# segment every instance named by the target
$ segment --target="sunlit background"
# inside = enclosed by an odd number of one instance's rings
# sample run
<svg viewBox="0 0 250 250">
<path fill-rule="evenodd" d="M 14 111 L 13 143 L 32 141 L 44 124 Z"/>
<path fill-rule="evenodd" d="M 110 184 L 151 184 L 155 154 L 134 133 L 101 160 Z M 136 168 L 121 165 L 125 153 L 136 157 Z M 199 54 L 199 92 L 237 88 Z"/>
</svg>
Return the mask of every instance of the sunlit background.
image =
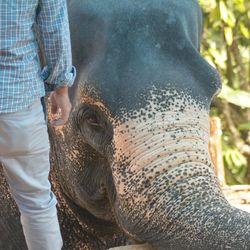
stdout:
<svg viewBox="0 0 250 250">
<path fill-rule="evenodd" d="M 222 145 L 225 170 L 227 184 L 250 184 L 250 63 L 249 65 L 250 57 L 250 0 L 199 0 L 204 13 L 204 27 L 202 45 L 202 54 L 220 73 L 223 86 L 222 90 L 220 94 L 213 103 L 211 111 L 211 116 L 217 116 L 221 119 L 222 127 Z"/>
</svg>

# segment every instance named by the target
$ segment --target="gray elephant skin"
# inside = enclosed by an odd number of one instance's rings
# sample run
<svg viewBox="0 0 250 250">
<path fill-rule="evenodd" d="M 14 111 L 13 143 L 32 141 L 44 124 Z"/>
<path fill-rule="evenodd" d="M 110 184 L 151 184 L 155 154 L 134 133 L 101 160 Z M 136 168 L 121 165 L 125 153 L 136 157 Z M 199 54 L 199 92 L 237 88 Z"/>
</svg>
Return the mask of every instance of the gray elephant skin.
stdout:
<svg viewBox="0 0 250 250">
<path fill-rule="evenodd" d="M 128 240 L 135 243 L 148 243 L 156 250 L 181 249 L 203 250 L 230 249 L 250 249 L 250 218 L 249 214 L 230 206 L 222 193 L 211 162 L 208 150 L 209 128 L 209 111 L 212 100 L 220 88 L 220 80 L 216 71 L 200 56 L 199 49 L 202 27 L 202 15 L 196 0 L 122 0 L 69 0 L 68 4 L 73 54 L 73 62 L 78 72 L 76 82 L 70 93 L 73 109 L 68 124 L 62 128 L 49 128 L 51 145 L 52 183 L 59 200 L 59 214 L 64 241 L 64 249 L 102 249 L 125 244 Z M 5 182 L 1 186 L 1 204 L 0 249 L 26 249 L 14 203 L 9 196 Z"/>
</svg>

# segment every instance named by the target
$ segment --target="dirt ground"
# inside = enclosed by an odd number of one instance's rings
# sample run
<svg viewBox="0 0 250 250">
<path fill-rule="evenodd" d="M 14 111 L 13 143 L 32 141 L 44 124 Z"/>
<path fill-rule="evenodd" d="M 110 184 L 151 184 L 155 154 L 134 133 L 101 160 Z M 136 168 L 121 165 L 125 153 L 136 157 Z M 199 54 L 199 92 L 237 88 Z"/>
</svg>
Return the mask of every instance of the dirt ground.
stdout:
<svg viewBox="0 0 250 250">
<path fill-rule="evenodd" d="M 250 213 L 250 185 L 241 185 L 239 186 L 226 186 L 222 188 L 225 195 L 229 202 L 230 203 L 234 206 Z"/>
</svg>

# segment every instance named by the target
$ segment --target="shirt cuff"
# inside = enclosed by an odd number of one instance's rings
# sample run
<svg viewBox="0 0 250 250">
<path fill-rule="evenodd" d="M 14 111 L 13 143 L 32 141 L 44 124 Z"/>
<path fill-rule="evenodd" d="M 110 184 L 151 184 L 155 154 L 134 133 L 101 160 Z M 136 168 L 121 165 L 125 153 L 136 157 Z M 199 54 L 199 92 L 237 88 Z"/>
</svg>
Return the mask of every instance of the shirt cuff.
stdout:
<svg viewBox="0 0 250 250">
<path fill-rule="evenodd" d="M 50 83 L 50 72 L 47 66 L 43 68 L 43 69 L 41 72 L 41 77 L 44 82 L 45 88 L 45 92 L 48 93 L 54 91 L 56 88 L 66 86 L 71 87 L 73 84 L 76 77 L 76 69 L 73 65 L 70 72 L 63 76 L 63 78 L 58 78 L 55 83 Z"/>
</svg>

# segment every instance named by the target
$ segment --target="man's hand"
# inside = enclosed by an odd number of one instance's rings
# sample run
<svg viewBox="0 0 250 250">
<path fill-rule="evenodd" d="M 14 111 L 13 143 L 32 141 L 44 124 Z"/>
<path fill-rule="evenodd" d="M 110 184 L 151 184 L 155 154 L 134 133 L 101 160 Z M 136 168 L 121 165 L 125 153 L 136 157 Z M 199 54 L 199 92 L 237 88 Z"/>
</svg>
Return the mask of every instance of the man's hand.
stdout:
<svg viewBox="0 0 250 250">
<path fill-rule="evenodd" d="M 66 87 L 61 87 L 57 88 L 54 92 L 53 91 L 50 97 L 51 101 L 51 111 L 52 115 L 56 115 L 56 119 L 52 119 L 49 123 L 53 126 L 61 126 L 65 124 L 68 120 L 72 105 L 71 107 L 71 105 L 68 94 L 68 87 L 64 86 Z"/>
</svg>

